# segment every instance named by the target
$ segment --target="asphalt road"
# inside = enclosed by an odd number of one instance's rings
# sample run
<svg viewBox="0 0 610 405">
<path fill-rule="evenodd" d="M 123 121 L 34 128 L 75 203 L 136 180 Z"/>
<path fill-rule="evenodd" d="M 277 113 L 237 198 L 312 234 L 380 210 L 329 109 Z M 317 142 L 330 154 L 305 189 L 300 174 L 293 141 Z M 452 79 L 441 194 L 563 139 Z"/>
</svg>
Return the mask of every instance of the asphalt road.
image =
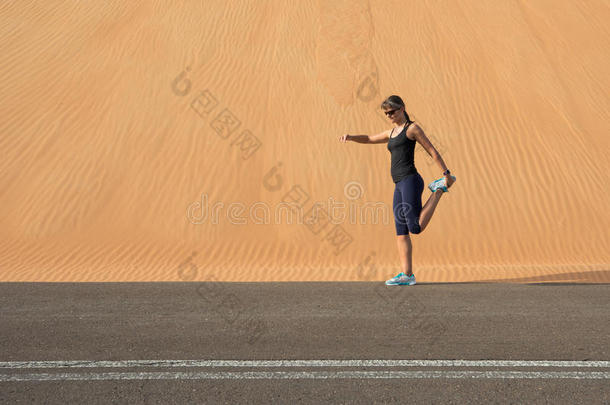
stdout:
<svg viewBox="0 0 610 405">
<path fill-rule="evenodd" d="M 0 403 L 8 403 L 321 403 L 610 403 L 610 285 L 453 283 L 387 287 L 379 282 L 318 283 L 0 283 Z"/>
</svg>

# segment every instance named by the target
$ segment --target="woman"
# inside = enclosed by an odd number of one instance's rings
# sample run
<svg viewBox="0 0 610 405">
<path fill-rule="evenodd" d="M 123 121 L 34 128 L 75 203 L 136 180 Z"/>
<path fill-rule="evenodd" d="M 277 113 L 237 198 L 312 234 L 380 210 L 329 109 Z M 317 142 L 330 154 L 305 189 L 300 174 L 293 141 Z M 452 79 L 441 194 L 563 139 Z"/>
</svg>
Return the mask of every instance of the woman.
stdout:
<svg viewBox="0 0 610 405">
<path fill-rule="evenodd" d="M 351 135 L 347 134 L 340 137 L 341 142 L 353 141 L 360 143 L 387 143 L 387 147 L 391 154 L 391 175 L 395 185 L 393 204 L 398 249 L 401 262 L 402 272 L 396 276 L 386 281 L 386 285 L 416 285 L 415 277 L 412 271 L 412 246 L 409 233 L 418 234 L 426 228 L 444 192 L 447 192 L 456 179 L 447 168 L 442 158 L 418 125 L 411 121 L 406 111 L 403 100 L 398 95 L 392 95 L 381 104 L 381 108 L 392 121 L 394 127 L 374 136 L 362 135 Z M 427 185 L 432 193 L 422 208 L 421 197 L 424 186 L 424 180 L 417 171 L 414 164 L 414 150 L 416 142 L 420 144 L 440 167 L 445 176 Z"/>
</svg>

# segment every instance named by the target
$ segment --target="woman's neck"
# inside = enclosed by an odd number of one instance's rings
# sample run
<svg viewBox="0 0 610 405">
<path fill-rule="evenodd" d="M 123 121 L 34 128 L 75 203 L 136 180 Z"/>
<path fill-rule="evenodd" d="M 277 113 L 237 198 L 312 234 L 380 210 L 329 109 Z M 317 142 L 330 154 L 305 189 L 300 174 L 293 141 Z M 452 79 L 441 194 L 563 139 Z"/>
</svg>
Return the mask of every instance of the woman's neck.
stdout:
<svg viewBox="0 0 610 405">
<path fill-rule="evenodd" d="M 397 124 L 396 127 L 396 128 L 404 126 L 407 122 L 406 118 L 403 117 L 403 121 L 402 122 Z"/>
</svg>

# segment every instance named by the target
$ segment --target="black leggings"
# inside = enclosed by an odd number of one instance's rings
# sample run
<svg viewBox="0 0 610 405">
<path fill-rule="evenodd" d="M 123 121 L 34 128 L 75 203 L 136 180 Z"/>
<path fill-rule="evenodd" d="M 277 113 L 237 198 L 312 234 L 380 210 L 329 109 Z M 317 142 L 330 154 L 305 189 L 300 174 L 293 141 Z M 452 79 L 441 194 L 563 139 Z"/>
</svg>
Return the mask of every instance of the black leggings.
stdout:
<svg viewBox="0 0 610 405">
<path fill-rule="evenodd" d="M 414 234 L 419 234 L 421 230 L 419 223 L 419 218 L 422 208 L 421 196 L 424 188 L 424 183 L 423 179 L 419 173 L 415 173 L 406 177 L 397 183 L 395 183 L 395 188 L 393 202 L 393 207 L 396 231 L 396 235 L 408 235 L 410 232 Z"/>
</svg>

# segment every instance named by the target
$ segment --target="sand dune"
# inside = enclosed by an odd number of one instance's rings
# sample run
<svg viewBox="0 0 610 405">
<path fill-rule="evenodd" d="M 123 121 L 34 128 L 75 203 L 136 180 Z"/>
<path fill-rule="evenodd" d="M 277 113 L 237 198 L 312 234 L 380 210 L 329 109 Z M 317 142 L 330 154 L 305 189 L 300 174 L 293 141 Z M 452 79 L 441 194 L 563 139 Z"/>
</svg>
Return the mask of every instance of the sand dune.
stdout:
<svg viewBox="0 0 610 405">
<path fill-rule="evenodd" d="M 410 2 L 326 1 L 229 3 L 217 1 L 169 6 L 164 2 L 4 2 L 0 7 L 1 88 L 0 111 L 0 281 L 342 281 L 384 280 L 400 272 L 391 207 L 394 187 L 386 145 L 340 144 L 341 134 L 376 134 L 392 127 L 378 106 L 391 93 L 403 97 L 410 115 L 425 131 L 459 181 L 441 201 L 428 230 L 412 237 L 414 270 L 419 282 L 473 281 L 522 282 L 610 282 L 609 208 L 610 96 L 610 5 L 606 0 L 545 2 Z M 427 183 L 439 177 L 440 171 L 418 144 L 415 164 Z M 304 219 L 316 202 L 326 208 L 314 222 L 288 216 L 289 200 L 301 207 Z"/>
</svg>

